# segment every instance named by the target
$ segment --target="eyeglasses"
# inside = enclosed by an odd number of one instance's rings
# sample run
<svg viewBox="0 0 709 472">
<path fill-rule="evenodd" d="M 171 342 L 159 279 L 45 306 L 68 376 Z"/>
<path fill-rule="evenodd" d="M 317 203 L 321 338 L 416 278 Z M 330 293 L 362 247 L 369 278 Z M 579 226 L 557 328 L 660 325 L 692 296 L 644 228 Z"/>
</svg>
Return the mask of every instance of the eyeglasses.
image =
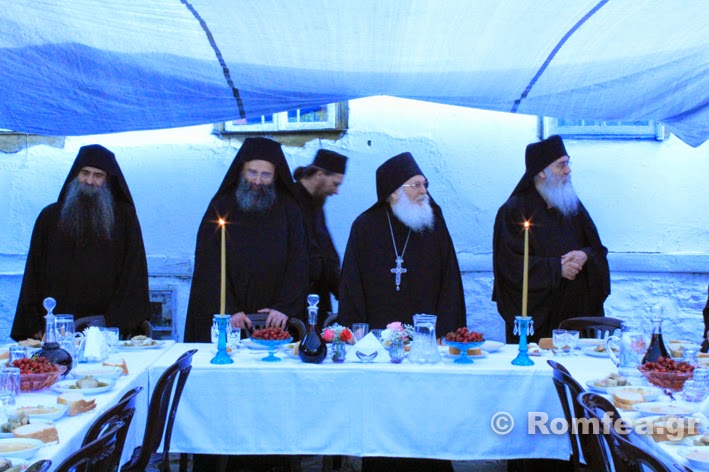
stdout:
<svg viewBox="0 0 709 472">
<path fill-rule="evenodd" d="M 411 184 L 402 184 L 402 187 L 412 187 L 414 190 L 419 191 L 423 188 L 428 190 L 429 184 L 428 180 L 423 182 L 418 182 Z"/>
<path fill-rule="evenodd" d="M 563 171 L 565 168 L 570 166 L 571 160 L 572 159 L 569 159 L 564 162 L 561 162 L 553 165 L 558 169 L 558 170 Z"/>
<path fill-rule="evenodd" d="M 269 172 L 263 172 L 259 173 L 259 172 L 251 169 L 247 169 L 246 172 L 248 178 L 254 179 L 258 177 L 265 181 L 269 181 L 274 178 L 273 177 L 273 173 Z"/>
</svg>

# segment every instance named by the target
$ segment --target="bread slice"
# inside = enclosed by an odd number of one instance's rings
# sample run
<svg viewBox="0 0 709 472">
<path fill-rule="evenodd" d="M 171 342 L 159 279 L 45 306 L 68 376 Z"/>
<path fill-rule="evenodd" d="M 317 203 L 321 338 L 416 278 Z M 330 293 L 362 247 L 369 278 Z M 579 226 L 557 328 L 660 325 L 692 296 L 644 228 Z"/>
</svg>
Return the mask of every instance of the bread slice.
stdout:
<svg viewBox="0 0 709 472">
<path fill-rule="evenodd" d="M 83 393 L 79 392 L 64 392 L 57 399 L 57 403 L 67 405 L 68 408 L 67 415 L 72 416 L 92 410 L 96 407 L 95 399 L 87 400 Z"/>
<path fill-rule="evenodd" d="M 627 410 L 631 410 L 633 405 L 638 403 L 642 403 L 647 402 L 645 398 L 640 392 L 629 390 L 622 390 L 617 392 L 613 392 L 613 404 L 618 408 Z"/>
<path fill-rule="evenodd" d="M 125 359 L 121 359 L 120 361 L 110 361 L 108 360 L 103 362 L 103 366 L 107 366 L 118 367 L 122 369 L 123 375 L 127 375 L 130 373 L 129 372 Z"/>
<path fill-rule="evenodd" d="M 546 350 L 554 348 L 553 339 L 551 338 L 540 338 L 538 342 L 540 349 L 544 349 Z M 558 348 L 564 347 L 562 346 L 555 346 Z"/>
<path fill-rule="evenodd" d="M 59 439 L 57 429 L 53 425 L 46 423 L 36 422 L 17 427 L 13 432 L 13 436 L 16 438 L 29 438 L 38 439 L 46 443 L 57 441 L 58 443 Z"/>
</svg>

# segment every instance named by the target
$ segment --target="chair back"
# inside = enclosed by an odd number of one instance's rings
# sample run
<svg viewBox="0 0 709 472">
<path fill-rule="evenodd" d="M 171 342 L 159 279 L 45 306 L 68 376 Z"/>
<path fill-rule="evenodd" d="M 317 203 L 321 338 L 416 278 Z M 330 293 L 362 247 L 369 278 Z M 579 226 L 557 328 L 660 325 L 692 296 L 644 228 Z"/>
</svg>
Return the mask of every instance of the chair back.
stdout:
<svg viewBox="0 0 709 472">
<path fill-rule="evenodd" d="M 553 380 L 568 426 L 574 424 L 575 419 L 584 417 L 584 410 L 577 400 L 578 395 L 585 391 L 581 385 L 576 381 L 562 364 L 552 360 L 546 360 L 553 370 Z M 579 434 L 575 428 L 569 427 L 568 433 L 572 451 L 571 460 L 574 470 L 580 470 L 583 466 L 579 452 L 581 452 L 586 465 L 594 469 L 601 469 L 607 460 L 598 438 L 589 434 Z"/>
<path fill-rule="evenodd" d="M 592 392 L 586 392 L 578 395 L 578 401 L 584 409 L 586 418 L 593 419 L 599 424 L 599 436 L 604 438 L 607 447 L 611 454 L 613 466 L 616 472 L 641 472 L 647 470 L 655 472 L 671 472 L 675 469 L 670 465 L 665 463 L 660 459 L 631 441 L 627 433 L 631 431 L 629 424 L 623 421 L 613 404 L 605 398 Z M 620 427 L 618 421 L 622 421 L 625 427 Z M 610 466 L 605 469 L 611 471 Z M 621 431 L 627 431 L 624 435 Z"/>
<path fill-rule="evenodd" d="M 580 338 L 591 338 L 602 339 L 612 335 L 616 328 L 621 330 L 622 320 L 616 318 L 604 317 L 579 317 L 563 320 L 559 325 L 559 329 L 572 330 L 578 330 Z"/>
<path fill-rule="evenodd" d="M 128 431 L 134 415 L 136 407 L 135 406 L 137 394 L 141 392 L 144 388 L 139 386 L 134 388 L 126 393 L 116 405 L 112 407 L 102 414 L 92 423 L 83 440 L 82 447 L 85 446 L 99 438 L 104 432 L 116 424 L 122 423 L 124 426 L 118 433 L 117 437 L 120 448 L 117 452 L 119 461 Z"/>
<path fill-rule="evenodd" d="M 52 464 L 52 460 L 44 459 L 46 460 L 41 460 L 34 463 L 29 466 L 24 472 L 47 472 Z"/>
<path fill-rule="evenodd" d="M 150 460 L 154 454 L 159 457 L 158 462 L 165 465 L 169 471 L 169 454 L 172 431 L 176 414 L 184 387 L 191 370 L 192 357 L 198 351 L 194 349 L 186 352 L 179 357 L 175 363 L 168 367 L 158 380 L 150 402 L 145 434 L 138 457 L 131 460 L 130 464 L 125 465 L 121 470 L 138 470 L 143 471 L 147 469 L 149 463 L 154 464 L 156 459 Z M 163 449 L 161 453 L 156 452 L 163 442 Z"/>
<path fill-rule="evenodd" d="M 334 313 L 328 312 L 328 317 L 324 320 L 323 324 L 323 328 L 327 327 L 331 325 L 336 321 L 338 317 L 338 313 Z"/>
<path fill-rule="evenodd" d="M 296 317 L 289 317 L 287 326 L 285 326 L 295 341 L 301 340 L 305 337 L 306 327 L 302 320 Z M 252 327 L 254 330 L 266 327 L 266 321 L 269 315 L 265 313 L 255 313 L 253 314 L 246 314 L 252 323 Z"/>
<path fill-rule="evenodd" d="M 118 470 L 120 459 L 120 451 L 123 445 L 119 444 L 118 439 L 119 433 L 124 426 L 120 420 L 95 440 L 82 447 L 64 460 L 55 470 L 55 472 L 105 472 Z"/>
</svg>

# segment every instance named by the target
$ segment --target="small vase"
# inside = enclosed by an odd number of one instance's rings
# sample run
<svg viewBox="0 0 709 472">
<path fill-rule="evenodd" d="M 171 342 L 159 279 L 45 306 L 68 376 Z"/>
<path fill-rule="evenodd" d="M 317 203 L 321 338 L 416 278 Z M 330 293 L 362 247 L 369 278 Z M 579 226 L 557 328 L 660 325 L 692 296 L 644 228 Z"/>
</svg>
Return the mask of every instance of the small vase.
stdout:
<svg viewBox="0 0 709 472">
<path fill-rule="evenodd" d="M 403 341 L 392 341 L 389 348 L 390 361 L 397 364 L 402 362 L 405 356 L 405 353 Z"/>
<path fill-rule="evenodd" d="M 337 342 L 333 342 L 332 347 L 332 359 L 333 363 L 344 363 L 346 356 L 346 348 L 344 342 L 339 341 Z"/>
</svg>

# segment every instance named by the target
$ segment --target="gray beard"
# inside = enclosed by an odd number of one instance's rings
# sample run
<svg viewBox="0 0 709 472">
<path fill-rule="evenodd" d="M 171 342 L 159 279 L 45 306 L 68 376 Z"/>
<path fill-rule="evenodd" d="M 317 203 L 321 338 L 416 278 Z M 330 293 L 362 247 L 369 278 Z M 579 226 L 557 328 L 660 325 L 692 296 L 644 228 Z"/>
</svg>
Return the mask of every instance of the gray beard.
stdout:
<svg viewBox="0 0 709 472">
<path fill-rule="evenodd" d="M 83 244 L 90 241 L 111 239 L 115 221 L 113 196 L 107 183 L 100 187 L 79 183 L 76 178 L 69 184 L 64 202 L 62 206 L 59 221 L 59 228 L 73 239 Z"/>
<path fill-rule="evenodd" d="M 245 212 L 256 213 L 264 213 L 271 209 L 276 200 L 276 194 L 274 182 L 273 184 L 253 186 L 243 177 L 241 177 L 235 193 L 237 204 L 240 209 Z"/>
<path fill-rule="evenodd" d="M 412 202 L 405 193 L 401 187 L 399 190 L 399 200 L 395 203 L 391 204 L 393 214 L 403 223 L 415 232 L 421 232 L 427 230 L 433 229 L 434 225 L 434 216 L 432 207 L 430 205 L 430 200 L 427 194 L 423 195 L 423 204 L 420 205 L 416 202 Z"/>
<path fill-rule="evenodd" d="M 550 207 L 556 208 L 565 216 L 573 216 L 578 212 L 579 200 L 572 185 L 570 179 L 568 182 L 564 182 L 551 171 L 545 168 L 546 179 L 536 181 L 535 185 L 539 193 Z"/>
</svg>

